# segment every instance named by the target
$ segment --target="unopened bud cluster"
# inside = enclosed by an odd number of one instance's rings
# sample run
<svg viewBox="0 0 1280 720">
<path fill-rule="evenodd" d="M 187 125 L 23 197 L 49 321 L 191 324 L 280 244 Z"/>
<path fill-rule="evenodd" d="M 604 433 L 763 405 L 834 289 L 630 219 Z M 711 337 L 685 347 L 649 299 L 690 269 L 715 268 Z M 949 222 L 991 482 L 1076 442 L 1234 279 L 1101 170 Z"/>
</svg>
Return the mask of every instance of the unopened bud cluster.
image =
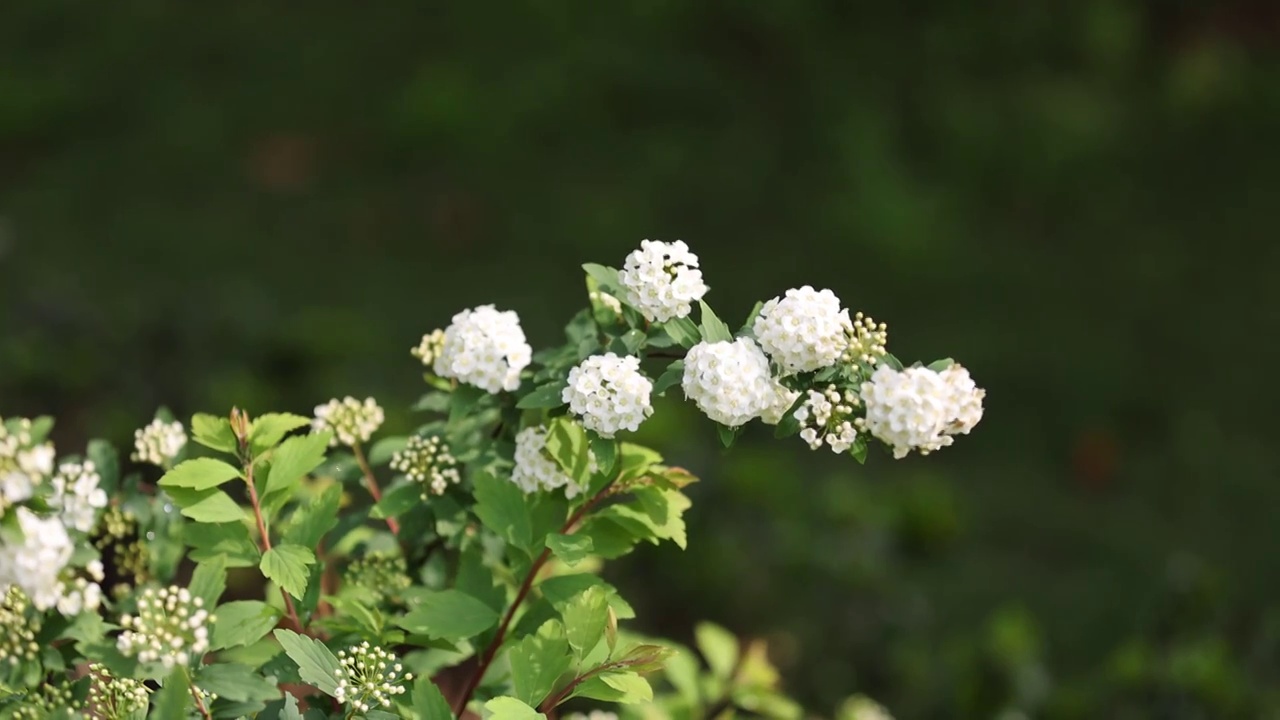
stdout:
<svg viewBox="0 0 1280 720">
<path fill-rule="evenodd" d="M 542 490 L 554 490 L 563 487 L 567 498 L 572 499 L 587 489 L 568 475 L 561 468 L 545 451 L 547 431 L 544 427 L 528 427 L 516 435 L 515 465 L 510 479 L 526 493 L 532 493 Z M 598 466 L 594 453 L 589 453 L 590 470 L 594 473 Z"/>
<path fill-rule="evenodd" d="M 390 707 L 393 697 L 403 694 L 406 689 L 403 684 L 412 680 L 412 674 L 403 672 L 403 668 L 394 655 L 379 647 L 371 647 L 367 641 L 337 654 L 342 667 L 335 671 L 338 686 L 333 696 L 341 703 L 349 703 L 355 711 L 366 712 L 372 709 Z"/>
<path fill-rule="evenodd" d="M 0 664 L 13 665 L 37 659 L 41 648 L 35 641 L 35 635 L 43 628 L 40 614 L 30 612 L 31 606 L 28 598 L 19 588 L 11 587 L 0 600 Z"/>
<path fill-rule="evenodd" d="M 375 551 L 353 561 L 344 571 L 344 586 L 352 586 L 364 588 L 371 591 L 380 597 L 393 597 L 413 584 L 407 572 L 407 565 L 403 557 Z"/>
<path fill-rule="evenodd" d="M 449 451 L 448 445 L 436 436 L 414 436 L 409 438 L 405 447 L 393 455 L 390 467 L 422 486 L 421 498 L 425 500 L 431 495 L 442 495 L 450 485 L 458 484 L 461 478 L 456 460 Z"/>
<path fill-rule="evenodd" d="M 859 312 L 855 315 L 846 337 L 846 347 L 841 359 L 847 363 L 861 363 L 873 365 L 887 353 L 887 324 L 881 323 L 877 324 L 873 319 Z"/>
<path fill-rule="evenodd" d="M 64 710 L 73 713 L 83 709 L 83 705 L 75 699 L 73 691 L 68 682 L 60 683 L 45 683 L 25 698 L 9 717 L 13 720 L 42 720 L 52 716 L 55 712 Z M 80 714 L 72 714 L 71 717 L 85 717 Z"/>
<path fill-rule="evenodd" d="M 0 417 L 0 514 L 10 505 L 25 501 L 33 495 L 34 489 L 50 476 L 53 470 L 55 452 L 53 444 L 48 442 L 36 443 L 32 434 L 33 422 L 26 418 L 14 418 L 7 421 Z"/>
<path fill-rule="evenodd" d="M 122 720 L 147 707 L 149 691 L 143 682 L 130 678 L 115 678 L 106 667 L 100 664 L 91 664 L 89 668 L 92 679 L 89 689 L 87 706 L 94 711 L 95 716 L 113 720 Z"/>
<path fill-rule="evenodd" d="M 99 485 L 101 478 L 93 462 L 87 461 L 81 463 L 64 463 L 59 466 L 57 474 L 52 478 L 53 495 L 50 499 L 50 504 L 57 509 L 64 524 L 84 533 L 91 531 L 96 523 L 98 511 L 106 506 L 108 499 L 106 493 Z"/>
<path fill-rule="evenodd" d="M 110 554 L 111 564 L 118 575 L 131 579 L 134 586 L 139 585 L 150 579 L 148 567 L 148 551 L 142 540 L 138 536 L 138 524 L 136 518 L 128 511 L 112 506 L 105 511 L 99 524 L 99 534 L 93 544 L 105 555 Z M 110 589 L 113 595 L 118 596 L 127 591 L 126 585 L 122 583 Z"/>
<path fill-rule="evenodd" d="M 383 410 L 371 396 L 362 402 L 349 396 L 340 400 L 335 399 L 315 408 L 312 424 L 314 432 L 332 431 L 331 446 L 353 446 L 359 443 L 367 442 L 384 421 L 385 417 Z"/>
<path fill-rule="evenodd" d="M 135 431 L 135 450 L 131 456 L 134 461 L 148 463 L 162 467 L 168 467 L 176 458 L 185 446 L 188 438 L 180 421 L 167 422 L 158 418 L 146 426 Z"/>
<path fill-rule="evenodd" d="M 137 600 L 138 612 L 137 616 L 125 615 L 120 620 L 125 630 L 117 640 L 118 649 L 127 656 L 136 656 L 141 662 L 159 662 L 167 668 L 184 665 L 203 656 L 209 647 L 207 626 L 215 620 L 203 607 L 203 599 L 194 596 L 185 588 L 172 586 L 158 590 L 148 587 Z"/>
<path fill-rule="evenodd" d="M 432 367 L 435 361 L 440 355 L 444 346 L 445 332 L 439 328 L 429 333 L 424 335 L 418 345 L 410 351 L 413 356 L 417 358 L 428 368 Z"/>
<path fill-rule="evenodd" d="M 801 426 L 800 436 L 814 451 L 826 445 L 836 454 L 845 452 L 854 444 L 856 433 L 854 411 L 860 403 L 858 396 L 851 390 L 840 391 L 835 385 L 829 385 L 823 390 L 809 390 L 805 401 L 796 411 L 794 416 Z"/>
</svg>

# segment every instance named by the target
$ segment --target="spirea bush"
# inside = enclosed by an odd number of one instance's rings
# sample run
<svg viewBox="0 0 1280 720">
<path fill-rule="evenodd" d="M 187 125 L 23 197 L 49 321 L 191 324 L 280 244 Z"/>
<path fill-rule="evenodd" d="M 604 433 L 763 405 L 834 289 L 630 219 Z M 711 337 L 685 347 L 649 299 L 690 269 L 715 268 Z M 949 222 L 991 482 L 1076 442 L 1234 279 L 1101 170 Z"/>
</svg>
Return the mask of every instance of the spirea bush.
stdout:
<svg viewBox="0 0 1280 720">
<path fill-rule="evenodd" d="M 138 431 L 126 464 L 108 442 L 91 441 L 83 453 L 59 456 L 48 438 L 52 420 L 11 418 L 0 425 L 0 713 L 11 718 L 262 718 L 267 719 L 384 718 L 533 720 L 570 709 L 581 718 L 714 718 L 729 712 L 773 718 L 799 718 L 803 711 L 783 694 L 761 641 L 745 642 L 709 622 L 695 628 L 696 650 L 627 630 L 634 610 L 598 573 L 601 564 L 651 542 L 685 546 L 690 472 L 626 438 L 653 414 L 653 396 L 679 391 L 706 416 L 727 448 L 752 421 L 774 426 L 776 436 L 864 461 L 873 447 L 892 457 L 938 451 L 981 419 L 983 390 L 952 360 L 905 367 L 887 351 L 887 327 L 848 310 L 831 290 L 793 289 L 757 306 L 736 332 L 711 310 L 699 260 L 686 244 L 645 241 L 618 269 L 586 264 L 587 306 L 568 322 L 564 344 L 533 352 L 514 312 L 487 305 L 458 312 L 447 327 L 427 333 L 411 352 L 422 364 L 428 389 L 412 406 L 424 419 L 410 437 L 379 435 L 385 412 L 376 400 L 347 397 L 318 404 L 311 417 L 281 412 L 196 414 L 185 425 L 162 412 Z M 835 712 L 843 720 L 888 718 L 887 710 L 856 697 Z"/>
</svg>

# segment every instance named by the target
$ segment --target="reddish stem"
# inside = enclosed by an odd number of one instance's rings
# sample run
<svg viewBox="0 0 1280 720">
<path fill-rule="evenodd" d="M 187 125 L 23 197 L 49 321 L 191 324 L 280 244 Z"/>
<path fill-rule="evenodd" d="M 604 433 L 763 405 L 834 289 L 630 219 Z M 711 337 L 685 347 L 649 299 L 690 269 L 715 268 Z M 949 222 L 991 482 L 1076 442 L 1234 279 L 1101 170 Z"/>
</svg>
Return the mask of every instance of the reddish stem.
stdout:
<svg viewBox="0 0 1280 720">
<path fill-rule="evenodd" d="M 382 494 L 377 482 L 376 478 L 359 442 L 355 442 L 352 447 L 357 463 L 361 469 L 364 476 L 366 486 L 375 503 L 381 502 Z M 386 517 L 386 524 L 393 534 L 398 536 L 400 527 L 395 517 Z"/>
<path fill-rule="evenodd" d="M 248 491 L 257 527 L 260 537 L 260 548 L 264 555 L 272 549 L 270 538 L 261 510 L 253 475 L 253 463 L 249 461 L 244 464 L 246 482 L 248 486 Z M 290 619 L 294 625 L 297 632 L 305 632 L 291 597 L 285 589 L 281 587 L 281 593 Z"/>
</svg>

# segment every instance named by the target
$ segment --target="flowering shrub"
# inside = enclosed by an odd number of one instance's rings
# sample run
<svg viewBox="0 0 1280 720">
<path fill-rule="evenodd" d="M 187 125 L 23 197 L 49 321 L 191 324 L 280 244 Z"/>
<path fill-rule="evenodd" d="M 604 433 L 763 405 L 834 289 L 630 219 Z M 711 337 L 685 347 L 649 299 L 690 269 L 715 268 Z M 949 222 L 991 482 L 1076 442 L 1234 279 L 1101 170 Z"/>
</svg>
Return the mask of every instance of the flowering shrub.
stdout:
<svg viewBox="0 0 1280 720">
<path fill-rule="evenodd" d="M 568 323 L 565 344 L 533 354 L 515 313 L 485 306 L 457 313 L 447 328 L 426 334 L 411 354 L 423 363 L 429 389 L 414 405 L 427 419 L 408 437 L 378 436 L 385 414 L 375 399 L 344 398 L 316 406 L 312 418 L 288 413 L 194 415 L 186 426 L 162 413 L 139 432 L 127 468 L 107 442 L 92 441 L 82 456 L 55 457 L 48 419 L 9 419 L 0 430 L 0 715 L 18 718 L 414 718 L 444 720 L 469 714 L 508 720 L 540 719 L 573 699 L 618 707 L 582 707 L 582 718 L 716 717 L 730 710 L 779 719 L 802 714 L 781 692 L 763 646 L 706 623 L 696 628 L 697 652 L 626 630 L 633 608 L 594 570 L 644 543 L 687 543 L 683 514 L 692 504 L 682 490 L 697 478 L 651 449 L 619 439 L 651 417 L 653 397 L 678 388 L 715 424 L 725 447 L 753 420 L 862 463 L 876 445 L 896 456 L 937 451 L 981 419 L 983 392 L 952 360 L 905 368 L 886 349 L 886 327 L 848 311 L 831 291 L 803 287 L 757 306 L 736 334 L 709 308 L 698 259 L 684 243 L 644 242 L 621 270 L 586 265 L 589 306 Z M 889 717 L 875 702 L 859 697 L 837 711 L 848 720 Z M 246 584 L 266 593 L 228 592 Z"/>
</svg>

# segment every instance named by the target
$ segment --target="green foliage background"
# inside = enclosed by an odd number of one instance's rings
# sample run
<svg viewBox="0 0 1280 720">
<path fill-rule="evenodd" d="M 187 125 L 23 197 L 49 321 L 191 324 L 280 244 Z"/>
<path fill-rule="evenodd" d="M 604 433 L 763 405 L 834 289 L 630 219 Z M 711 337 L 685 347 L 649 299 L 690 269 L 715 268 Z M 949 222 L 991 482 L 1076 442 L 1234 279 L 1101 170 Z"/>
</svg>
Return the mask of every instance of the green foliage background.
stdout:
<svg viewBox="0 0 1280 720">
<path fill-rule="evenodd" d="M 988 717 L 1007 705 L 1050 716 L 1250 717 L 1277 706 L 1280 654 L 1274 510 L 1280 500 L 1267 379 L 1277 298 L 1275 129 L 1280 121 L 1279 19 L 1268 3 L 1111 0 L 1030 3 L 656 2 L 567 3 L 171 4 L 134 0 L 96 6 L 62 0 L 13 0 L 0 7 L 0 408 L 7 415 L 57 414 L 60 448 L 100 433 L 124 444 L 160 403 L 183 415 L 230 406 L 303 412 L 334 395 L 376 395 L 400 431 L 422 383 L 408 349 L 459 309 L 487 302 L 519 311 L 535 348 L 559 341 L 559 321 L 582 304 L 580 262 L 618 263 L 641 238 L 686 239 L 701 256 L 716 306 L 728 316 L 801 283 L 824 287 L 890 325 L 890 349 L 902 357 L 955 356 L 989 392 L 980 430 L 935 457 L 855 467 L 755 433 L 730 457 L 684 413 L 658 412 L 643 438 L 708 480 L 692 488 L 691 550 L 649 549 L 613 572 L 652 630 L 687 639 L 696 618 L 769 637 L 791 688 L 817 708 L 865 690 L 905 717 Z"/>
</svg>

